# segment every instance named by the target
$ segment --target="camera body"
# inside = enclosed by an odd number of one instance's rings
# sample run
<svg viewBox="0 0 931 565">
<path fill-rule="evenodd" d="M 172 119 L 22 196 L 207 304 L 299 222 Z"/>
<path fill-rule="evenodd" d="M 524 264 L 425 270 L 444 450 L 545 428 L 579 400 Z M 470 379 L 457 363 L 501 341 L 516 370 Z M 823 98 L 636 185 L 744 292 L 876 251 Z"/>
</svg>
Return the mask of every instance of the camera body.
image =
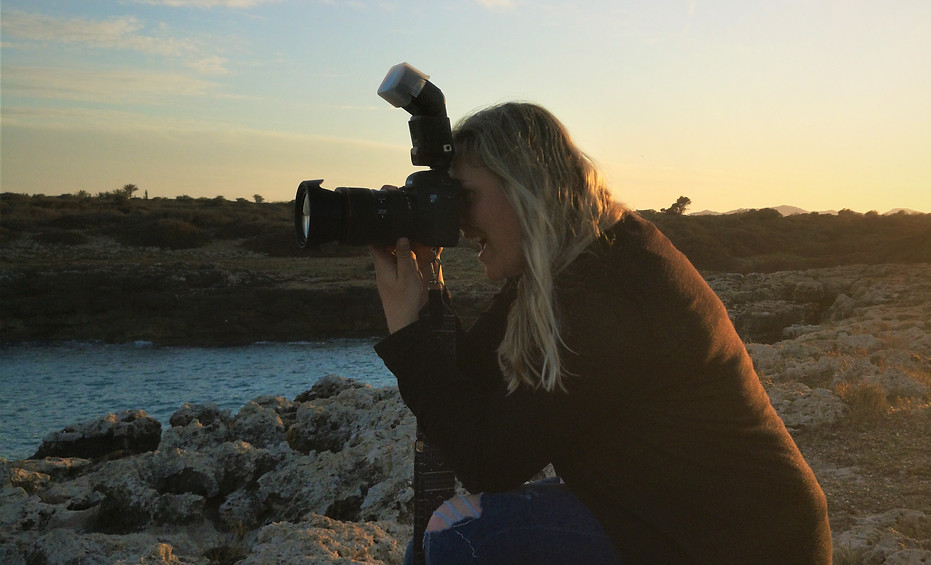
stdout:
<svg viewBox="0 0 931 565">
<path fill-rule="evenodd" d="M 412 143 L 411 164 L 431 169 L 413 172 L 399 190 L 339 187 L 331 191 L 322 187 L 322 179 L 300 182 L 295 199 L 295 227 L 298 244 L 305 247 L 334 242 L 347 245 L 393 245 L 401 236 L 432 247 L 456 246 L 459 239 L 459 220 L 463 198 L 460 184 L 448 174 L 454 153 L 451 130 L 442 92 L 422 73 L 405 62 L 390 68 L 377 93 L 394 106 L 404 108 L 412 115 L 409 126 Z"/>
</svg>

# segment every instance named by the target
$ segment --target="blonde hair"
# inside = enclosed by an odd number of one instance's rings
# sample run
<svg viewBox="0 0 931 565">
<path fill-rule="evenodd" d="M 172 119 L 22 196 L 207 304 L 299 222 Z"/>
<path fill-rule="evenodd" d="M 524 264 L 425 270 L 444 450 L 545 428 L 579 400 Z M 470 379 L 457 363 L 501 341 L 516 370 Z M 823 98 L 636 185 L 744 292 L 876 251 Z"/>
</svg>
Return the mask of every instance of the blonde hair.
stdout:
<svg viewBox="0 0 931 565">
<path fill-rule="evenodd" d="M 535 104 L 510 102 L 484 109 L 459 121 L 453 134 L 458 159 L 467 159 L 471 164 L 487 168 L 501 179 L 503 191 L 518 216 L 522 230 L 521 249 L 525 267 L 517 282 L 517 295 L 509 313 L 506 331 L 498 350 L 498 360 L 511 393 L 522 383 L 549 391 L 561 386 L 564 367 L 559 347 L 564 346 L 554 290 L 555 277 L 620 218 L 623 208 L 613 202 L 601 172 L 574 143 L 565 127 L 547 110 Z"/>
</svg>

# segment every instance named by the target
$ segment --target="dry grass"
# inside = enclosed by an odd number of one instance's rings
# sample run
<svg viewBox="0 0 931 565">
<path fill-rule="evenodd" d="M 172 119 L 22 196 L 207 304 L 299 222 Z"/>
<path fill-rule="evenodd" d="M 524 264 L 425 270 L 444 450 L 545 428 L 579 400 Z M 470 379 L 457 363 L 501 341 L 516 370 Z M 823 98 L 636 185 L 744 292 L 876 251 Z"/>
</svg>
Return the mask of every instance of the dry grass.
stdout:
<svg viewBox="0 0 931 565">
<path fill-rule="evenodd" d="M 884 392 L 880 386 L 874 383 L 842 383 L 836 387 L 835 392 L 850 408 L 850 419 L 851 423 L 858 426 L 867 425 L 878 421 L 888 414 L 892 408 Z"/>
</svg>

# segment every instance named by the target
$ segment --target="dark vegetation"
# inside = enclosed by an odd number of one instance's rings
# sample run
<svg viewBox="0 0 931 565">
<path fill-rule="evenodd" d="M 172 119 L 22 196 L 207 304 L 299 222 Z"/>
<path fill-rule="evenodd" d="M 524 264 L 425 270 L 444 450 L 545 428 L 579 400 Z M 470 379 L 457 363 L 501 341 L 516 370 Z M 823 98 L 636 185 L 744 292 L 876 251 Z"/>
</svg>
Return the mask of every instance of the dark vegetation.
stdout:
<svg viewBox="0 0 931 565">
<path fill-rule="evenodd" d="M 69 245 L 88 243 L 88 236 L 109 236 L 124 245 L 178 250 L 202 247 L 215 239 L 238 240 L 243 247 L 273 256 L 286 256 L 304 253 L 293 244 L 292 204 L 255 202 L 242 199 L 231 201 L 222 197 L 196 199 L 184 196 L 173 199 L 157 198 L 149 199 L 131 198 L 121 191 L 95 197 L 68 195 L 53 197 L 6 193 L 0 194 L 0 245 L 25 236 L 42 243 Z"/>
<path fill-rule="evenodd" d="M 178 198 L 131 198 L 125 189 L 95 196 L 84 194 L 55 197 L 0 194 L 0 343 L 99 340 L 116 343 L 145 340 L 160 344 L 229 345 L 266 341 L 293 341 L 339 337 L 381 335 L 385 321 L 365 261 L 366 249 L 333 247 L 309 253 L 296 247 L 291 204 L 242 200 Z"/>
<path fill-rule="evenodd" d="M 215 240 L 233 240 L 244 248 L 273 257 L 307 256 L 294 242 L 291 203 L 271 203 L 236 200 L 181 197 L 145 199 L 131 198 L 121 191 L 95 197 L 68 195 L 53 197 L 5 193 L 0 196 L 0 245 L 22 238 L 59 246 L 86 244 L 90 236 L 109 236 L 124 245 L 178 250 L 199 248 Z M 767 272 L 858 264 L 931 262 L 931 214 L 865 214 L 844 210 L 835 215 L 812 213 L 784 217 L 771 208 L 726 215 L 691 216 L 648 210 L 640 213 L 658 226 L 700 270 L 732 272 Z M 364 255 L 365 249 L 328 249 L 324 255 Z"/>
<path fill-rule="evenodd" d="M 772 208 L 727 215 L 685 216 L 643 211 L 642 215 L 656 224 L 693 263 L 699 270 L 740 273 L 797 270 L 855 264 L 917 263 L 931 262 L 931 214 L 907 214 L 903 212 L 885 216 L 871 211 L 865 214 L 844 210 L 835 215 L 813 213 L 784 216 Z"/>
<path fill-rule="evenodd" d="M 133 197 L 134 184 L 96 197 L 85 193 L 55 197 L 0 193 L 0 343 L 28 341 L 92 340 L 112 342 L 147 340 L 162 344 L 217 345 L 384 334 L 384 323 L 366 248 L 333 246 L 308 252 L 297 247 L 294 236 L 292 203 L 268 203 L 257 194 L 254 201 L 181 197 L 173 199 Z M 772 209 L 720 216 L 690 216 L 651 211 L 640 212 L 656 224 L 699 269 L 708 272 L 766 272 L 859 264 L 931 262 L 931 214 L 862 214 L 846 211 L 833 215 L 810 214 L 784 217 Z M 466 322 L 483 308 L 494 285 L 485 279 L 471 249 L 464 245 L 444 253 L 448 281 L 454 273 L 457 309 Z"/>
</svg>

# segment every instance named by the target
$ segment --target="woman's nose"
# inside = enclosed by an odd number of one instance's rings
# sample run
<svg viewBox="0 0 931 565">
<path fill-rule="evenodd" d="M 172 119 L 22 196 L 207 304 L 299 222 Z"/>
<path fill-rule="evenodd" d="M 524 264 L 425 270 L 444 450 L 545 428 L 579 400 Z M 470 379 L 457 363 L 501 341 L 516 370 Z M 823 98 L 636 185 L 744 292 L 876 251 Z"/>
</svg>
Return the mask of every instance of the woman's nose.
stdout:
<svg viewBox="0 0 931 565">
<path fill-rule="evenodd" d="M 467 202 L 464 202 L 460 208 L 459 215 L 459 228 L 464 231 L 468 229 L 470 225 L 471 207 Z"/>
</svg>

